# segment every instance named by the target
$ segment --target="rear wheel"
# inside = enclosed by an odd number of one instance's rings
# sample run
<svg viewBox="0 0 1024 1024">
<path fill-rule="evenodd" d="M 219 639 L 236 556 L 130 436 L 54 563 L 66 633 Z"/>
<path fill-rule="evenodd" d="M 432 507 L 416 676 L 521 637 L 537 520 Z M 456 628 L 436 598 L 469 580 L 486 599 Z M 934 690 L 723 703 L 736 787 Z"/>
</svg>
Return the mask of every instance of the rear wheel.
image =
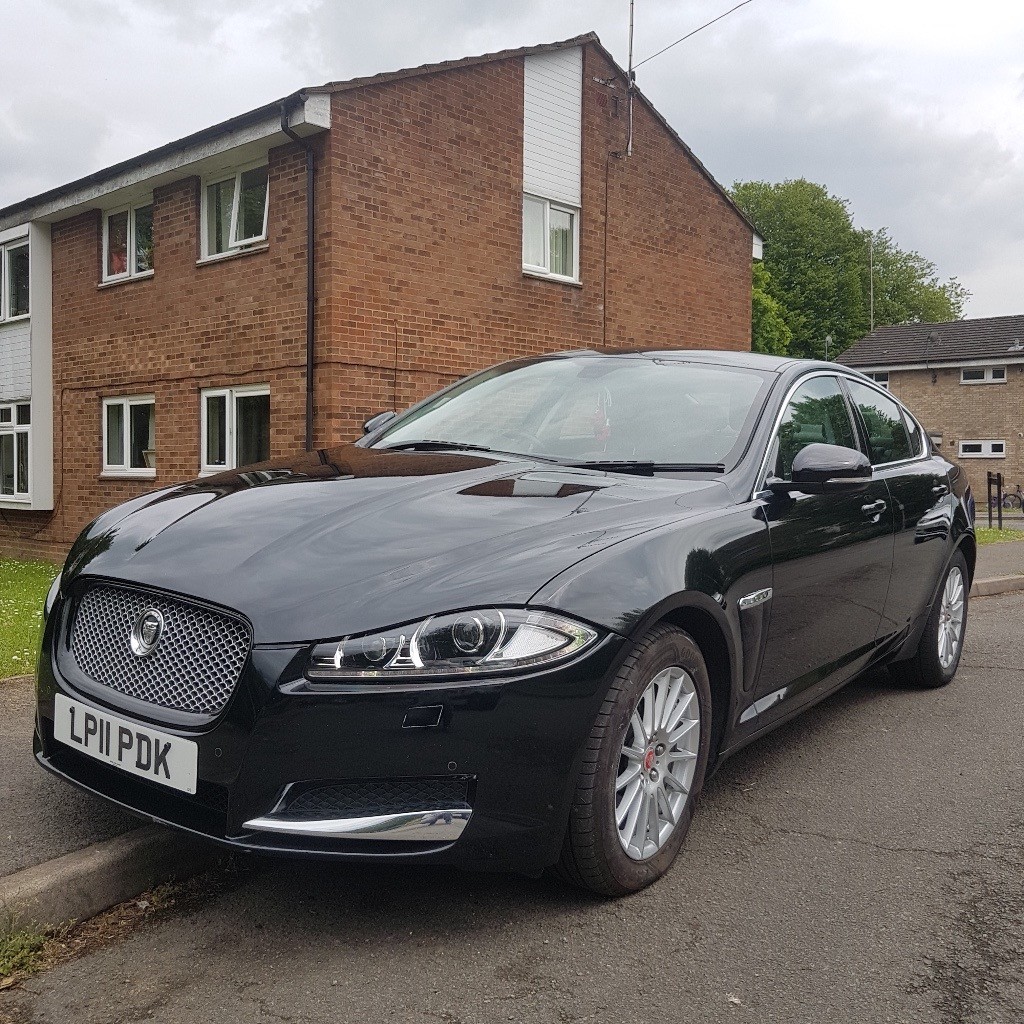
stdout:
<svg viewBox="0 0 1024 1024">
<path fill-rule="evenodd" d="M 687 634 L 670 626 L 657 626 L 640 641 L 617 673 L 592 730 L 572 807 L 558 872 L 573 884 L 603 895 L 622 895 L 642 889 L 664 874 L 675 858 L 685 836 L 706 771 L 711 723 L 711 699 L 706 667 L 698 647 Z"/>
<path fill-rule="evenodd" d="M 926 688 L 940 687 L 949 683 L 955 676 L 960 660 L 967 621 L 969 584 L 967 566 L 963 554 L 958 550 L 951 561 L 923 632 L 916 655 L 911 659 L 890 666 L 890 672 L 900 682 Z"/>
</svg>

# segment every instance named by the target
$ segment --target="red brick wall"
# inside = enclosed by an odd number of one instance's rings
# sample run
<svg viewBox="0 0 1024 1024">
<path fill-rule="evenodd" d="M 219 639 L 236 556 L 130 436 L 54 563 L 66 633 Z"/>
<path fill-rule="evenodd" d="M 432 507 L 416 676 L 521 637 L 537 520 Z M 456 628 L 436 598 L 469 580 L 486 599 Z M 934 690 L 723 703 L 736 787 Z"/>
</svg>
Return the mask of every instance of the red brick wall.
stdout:
<svg viewBox="0 0 1024 1024">
<path fill-rule="evenodd" d="M 521 267 L 523 61 L 514 58 L 334 95 L 331 132 L 317 144 L 317 332 L 315 443 L 319 445 L 354 439 L 367 416 L 393 405 L 400 409 L 469 371 L 512 357 L 577 347 L 653 345 L 742 349 L 749 348 L 751 232 L 642 103 L 635 104 L 634 156 L 623 159 L 627 117 L 622 92 L 593 82 L 614 72 L 598 52 L 588 47 L 584 61 L 583 196 L 579 287 L 524 276 Z M 101 288 L 100 213 L 85 214 L 53 225 L 55 467 L 55 514 L 8 513 L 0 523 L 0 553 L 61 556 L 83 525 L 105 508 L 149 489 L 196 476 L 199 453 L 199 389 L 259 382 L 271 386 L 272 456 L 300 449 L 304 438 L 305 292 L 305 178 L 302 152 L 293 144 L 271 152 L 268 250 L 198 266 L 199 182 L 194 177 L 157 190 L 154 199 L 155 277 Z M 156 394 L 157 480 L 101 479 L 101 403 L 104 396 Z"/>
</svg>

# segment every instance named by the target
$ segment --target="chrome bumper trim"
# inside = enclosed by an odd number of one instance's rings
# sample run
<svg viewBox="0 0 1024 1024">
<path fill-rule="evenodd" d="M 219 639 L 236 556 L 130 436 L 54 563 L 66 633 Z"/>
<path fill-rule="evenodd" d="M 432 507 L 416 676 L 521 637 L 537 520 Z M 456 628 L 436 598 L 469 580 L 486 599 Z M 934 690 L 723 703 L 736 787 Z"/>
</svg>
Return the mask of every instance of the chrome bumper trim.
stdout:
<svg viewBox="0 0 1024 1024">
<path fill-rule="evenodd" d="M 384 841 L 452 842 L 460 837 L 471 817 L 472 811 L 465 808 L 407 812 L 352 818 L 316 820 L 298 820 L 268 816 L 251 819 L 244 824 L 244 829 L 288 835 Z"/>
</svg>

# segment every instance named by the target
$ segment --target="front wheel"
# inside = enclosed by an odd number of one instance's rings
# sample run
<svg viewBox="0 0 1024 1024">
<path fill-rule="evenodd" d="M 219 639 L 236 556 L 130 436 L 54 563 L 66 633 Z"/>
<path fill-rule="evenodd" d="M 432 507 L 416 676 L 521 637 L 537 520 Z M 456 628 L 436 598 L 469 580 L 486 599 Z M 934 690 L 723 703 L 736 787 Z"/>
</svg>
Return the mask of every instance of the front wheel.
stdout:
<svg viewBox="0 0 1024 1024">
<path fill-rule="evenodd" d="M 900 682 L 924 688 L 934 688 L 946 685 L 955 677 L 962 652 L 967 620 L 969 588 L 967 564 L 962 552 L 957 551 L 951 561 L 921 637 L 917 653 L 913 658 L 890 666 L 890 672 Z"/>
<path fill-rule="evenodd" d="M 711 727 L 711 697 L 706 667 L 699 648 L 687 634 L 673 627 L 658 626 L 640 640 L 615 677 L 593 727 L 573 801 L 569 824 L 558 869 L 563 878 L 580 887 L 604 895 L 623 895 L 645 888 L 665 873 L 675 859 L 687 831 L 706 771 Z"/>
<path fill-rule="evenodd" d="M 1021 509 L 1022 505 L 1022 500 L 1020 495 L 1015 493 L 1004 495 L 1003 501 L 1003 507 L 1010 510 L 1017 509 Z"/>
</svg>

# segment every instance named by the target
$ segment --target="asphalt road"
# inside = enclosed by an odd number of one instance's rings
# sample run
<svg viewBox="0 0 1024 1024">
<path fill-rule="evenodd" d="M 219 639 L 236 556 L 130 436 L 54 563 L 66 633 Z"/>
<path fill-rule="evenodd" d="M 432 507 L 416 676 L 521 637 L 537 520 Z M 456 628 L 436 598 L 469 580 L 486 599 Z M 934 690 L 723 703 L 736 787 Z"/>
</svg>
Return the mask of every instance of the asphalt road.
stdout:
<svg viewBox="0 0 1024 1024">
<path fill-rule="evenodd" d="M 38 767 L 32 755 L 32 741 L 34 726 L 34 694 L 31 680 L 13 679 L 0 682 L 0 877 L 138 827 L 139 820 L 92 796 L 67 785 Z"/>
<path fill-rule="evenodd" d="M 1015 1022 L 1024 1021 L 1024 635 L 1024 595 L 1011 595 L 974 602 L 964 663 L 953 685 L 937 692 L 895 690 L 881 674 L 859 682 L 727 763 L 707 788 L 681 859 L 668 877 L 641 895 L 615 902 L 585 900 L 555 883 L 431 870 L 271 863 L 204 907 L 148 927 L 127 941 L 39 976 L 18 994 L 0 994 L 0 1017 L 46 1024 L 155 1021 L 164 1022 L 500 1022 L 893 1022 Z"/>
</svg>

